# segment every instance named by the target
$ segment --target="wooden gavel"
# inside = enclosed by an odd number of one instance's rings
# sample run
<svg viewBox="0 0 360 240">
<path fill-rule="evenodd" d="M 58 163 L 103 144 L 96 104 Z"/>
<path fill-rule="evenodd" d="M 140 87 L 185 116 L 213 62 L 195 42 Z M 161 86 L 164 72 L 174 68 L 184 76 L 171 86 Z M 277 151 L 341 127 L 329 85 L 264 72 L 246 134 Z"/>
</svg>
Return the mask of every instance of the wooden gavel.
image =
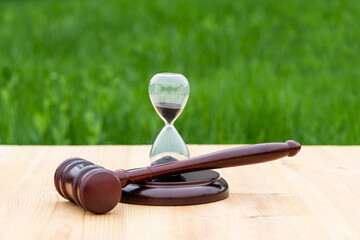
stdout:
<svg viewBox="0 0 360 240">
<path fill-rule="evenodd" d="M 260 163 L 277 159 L 288 156 L 291 157 L 296 155 L 301 149 L 301 145 L 293 140 L 289 140 L 284 143 L 265 143 L 252 145 L 230 149 L 175 162 L 135 169 L 110 171 L 81 158 L 71 158 L 66 160 L 59 165 L 55 173 L 54 178 L 55 187 L 61 196 L 94 213 L 105 213 L 113 209 L 121 199 L 122 189 L 129 184 L 166 176 L 201 170 L 230 167 Z"/>
</svg>

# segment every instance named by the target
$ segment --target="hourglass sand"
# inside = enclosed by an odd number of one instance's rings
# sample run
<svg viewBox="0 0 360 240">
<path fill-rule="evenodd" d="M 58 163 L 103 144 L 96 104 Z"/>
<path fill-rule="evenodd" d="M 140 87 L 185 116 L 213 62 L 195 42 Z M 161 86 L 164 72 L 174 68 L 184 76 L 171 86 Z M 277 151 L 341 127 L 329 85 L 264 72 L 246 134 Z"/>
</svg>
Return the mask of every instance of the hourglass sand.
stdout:
<svg viewBox="0 0 360 240">
<path fill-rule="evenodd" d="M 222 200 L 228 197 L 228 186 L 226 181 L 220 177 L 218 172 L 210 170 L 204 170 L 163 177 L 139 183 L 133 183 L 124 188 L 121 201 L 127 203 L 149 205 L 170 205 L 172 206 L 207 203 Z M 186 159 L 190 156 L 187 146 L 173 124 L 182 111 L 186 104 L 189 95 L 190 89 L 188 81 L 182 74 L 170 73 L 161 73 L 156 75 L 150 80 L 149 87 L 149 93 L 151 101 L 158 114 L 165 121 L 165 126 L 158 135 L 150 151 L 150 164 L 153 166 Z"/>
</svg>

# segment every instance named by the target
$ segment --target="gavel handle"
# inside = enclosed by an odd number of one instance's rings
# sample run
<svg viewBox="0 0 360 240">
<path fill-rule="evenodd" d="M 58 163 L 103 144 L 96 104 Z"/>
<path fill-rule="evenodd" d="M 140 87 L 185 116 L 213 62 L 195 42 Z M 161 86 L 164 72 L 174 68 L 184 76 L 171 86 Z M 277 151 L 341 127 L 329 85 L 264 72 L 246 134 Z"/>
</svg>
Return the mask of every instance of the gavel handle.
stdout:
<svg viewBox="0 0 360 240">
<path fill-rule="evenodd" d="M 284 143 L 269 143 L 257 144 L 225 150 L 191 158 L 190 159 L 142 168 L 137 169 L 123 170 L 119 170 L 115 171 L 119 178 L 123 187 L 130 183 L 139 182 L 156 178 L 189 172 L 194 171 L 240 166 L 244 165 L 260 163 L 275 160 L 284 157 L 289 156 L 291 157 L 296 155 L 300 151 L 301 145 L 293 140 L 289 140 Z"/>
</svg>

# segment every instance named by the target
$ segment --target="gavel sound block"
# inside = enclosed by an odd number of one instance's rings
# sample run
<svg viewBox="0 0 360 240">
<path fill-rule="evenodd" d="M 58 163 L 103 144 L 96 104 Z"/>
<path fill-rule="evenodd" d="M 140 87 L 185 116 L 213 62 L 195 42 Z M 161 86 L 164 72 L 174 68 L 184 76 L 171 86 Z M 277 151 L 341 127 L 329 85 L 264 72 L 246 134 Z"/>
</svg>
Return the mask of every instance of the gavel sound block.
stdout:
<svg viewBox="0 0 360 240">
<path fill-rule="evenodd" d="M 296 155 L 301 148 L 300 144 L 292 140 L 282 143 L 268 143 L 258 144 L 230 149 L 175 162 L 135 169 L 110 171 L 81 158 L 75 158 L 67 159 L 59 165 L 55 173 L 54 178 L 55 187 L 61 196 L 94 213 L 105 213 L 113 209 L 121 199 L 122 193 L 122 189 L 128 185 L 134 184 L 148 180 L 179 174 L 210 169 L 232 167 L 244 165 L 260 163 L 275 160 L 287 156 L 291 157 Z M 220 198 L 225 198 L 223 194 Z M 226 189 L 227 191 L 227 185 L 225 181 Z"/>
</svg>

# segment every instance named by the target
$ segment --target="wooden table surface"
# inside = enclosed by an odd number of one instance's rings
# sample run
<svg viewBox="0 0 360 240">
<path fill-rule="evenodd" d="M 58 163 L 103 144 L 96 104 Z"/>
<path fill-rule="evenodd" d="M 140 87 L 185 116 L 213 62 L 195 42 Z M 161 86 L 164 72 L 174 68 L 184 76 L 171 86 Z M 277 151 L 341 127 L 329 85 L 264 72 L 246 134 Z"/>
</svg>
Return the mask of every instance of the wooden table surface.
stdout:
<svg viewBox="0 0 360 240">
<path fill-rule="evenodd" d="M 261 164 L 218 170 L 228 183 L 230 190 L 230 198 L 219 202 L 192 206 L 165 207 L 132 205 L 120 203 L 113 211 L 104 215 L 97 215 L 87 212 L 59 196 L 53 186 L 53 175 L 57 166 L 66 158 L 76 156 L 85 158 L 112 170 L 120 168 L 128 169 L 148 165 L 148 154 L 151 146 L 0 146 L 0 239 L 178 239 L 345 239 L 360 239 L 360 146 L 304 146 L 297 156 Z M 233 147 L 235 145 L 188 145 L 192 156 Z"/>
</svg>

